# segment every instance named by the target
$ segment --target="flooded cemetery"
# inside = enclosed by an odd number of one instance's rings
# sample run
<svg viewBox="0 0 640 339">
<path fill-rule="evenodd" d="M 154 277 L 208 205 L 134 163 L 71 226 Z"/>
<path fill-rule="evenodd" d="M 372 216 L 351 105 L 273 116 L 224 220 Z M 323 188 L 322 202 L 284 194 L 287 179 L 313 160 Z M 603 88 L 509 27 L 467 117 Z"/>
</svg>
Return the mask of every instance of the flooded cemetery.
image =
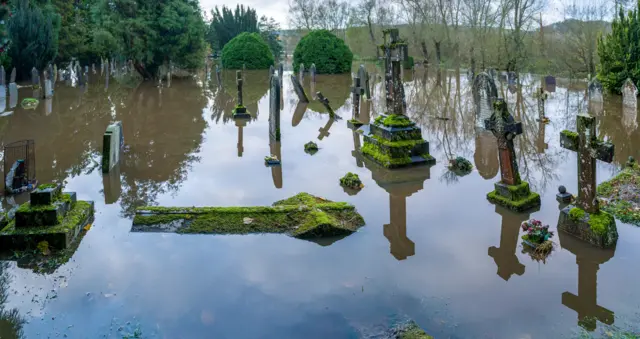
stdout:
<svg viewBox="0 0 640 339">
<path fill-rule="evenodd" d="M 635 84 L 625 83 L 621 96 L 604 93 L 600 83 L 536 74 L 427 67 L 402 67 L 402 51 L 391 30 L 382 63 L 353 63 L 351 73 L 336 75 L 319 74 L 315 65 L 276 64 L 269 70 L 228 70 L 209 60 L 204 68 L 189 76 L 168 73 L 160 80 L 131 86 L 126 80 L 134 65 L 123 60 L 103 60 L 101 64 L 58 66 L 32 71 L 26 81 L 16 83 L 15 72 L 0 72 L 0 127 L 5 187 L 0 235 L 3 253 L 0 269 L 0 338 L 123 338 L 391 338 L 389 330 L 395 323 L 410 321 L 433 338 L 579 338 L 618 329 L 637 332 L 640 315 L 639 269 L 640 243 L 638 190 L 624 180 L 637 177 L 640 139 Z"/>
</svg>

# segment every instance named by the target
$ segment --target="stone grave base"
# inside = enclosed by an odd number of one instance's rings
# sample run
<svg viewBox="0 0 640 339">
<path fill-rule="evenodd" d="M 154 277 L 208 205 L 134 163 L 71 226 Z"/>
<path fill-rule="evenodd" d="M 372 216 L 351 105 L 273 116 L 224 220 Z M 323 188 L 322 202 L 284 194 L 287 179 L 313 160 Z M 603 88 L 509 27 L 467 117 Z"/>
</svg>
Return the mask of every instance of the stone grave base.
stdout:
<svg viewBox="0 0 640 339">
<path fill-rule="evenodd" d="M 284 233 L 296 238 L 311 239 L 341 236 L 349 235 L 364 225 L 364 221 L 353 205 L 341 202 L 334 202 L 305 193 L 301 193 L 295 196 L 275 203 L 271 206 L 241 207 L 142 207 L 137 209 L 133 222 L 132 232 L 172 232 L 184 234 L 240 234 L 263 233 Z"/>
<path fill-rule="evenodd" d="M 16 219 L 9 221 L 4 221 L 4 224 L 0 225 L 0 248 L 9 251 L 17 251 L 29 249 L 35 249 L 40 242 L 46 241 L 50 248 L 57 250 L 65 249 L 69 247 L 80 232 L 85 226 L 92 222 L 94 211 L 94 203 L 91 201 L 78 201 L 73 204 L 71 202 L 71 196 L 75 197 L 75 193 L 63 193 L 64 204 L 70 204 L 70 209 L 63 218 L 59 218 L 56 224 L 47 226 L 33 227 L 15 227 L 18 220 L 18 215 L 23 207 L 16 211 Z M 28 203 L 23 205 L 27 205 L 26 209 L 30 209 Z"/>
<path fill-rule="evenodd" d="M 355 119 L 352 119 L 347 121 L 347 127 L 350 129 L 355 130 L 359 128 L 363 125 L 364 125 L 363 123 Z"/>
<path fill-rule="evenodd" d="M 530 191 L 529 184 L 524 181 L 517 185 L 507 185 L 501 182 L 494 183 L 495 190 L 487 194 L 487 199 L 492 203 L 499 205 L 517 212 L 523 212 L 540 206 L 541 202 L 539 194 Z"/>
<path fill-rule="evenodd" d="M 588 242 L 598 247 L 603 248 L 613 247 L 617 243 L 618 235 L 616 224 L 614 217 L 607 212 L 601 211 L 597 214 L 590 214 L 579 208 L 573 205 L 569 205 L 561 210 L 557 227 L 559 231 L 564 232 L 584 241 Z"/>
<path fill-rule="evenodd" d="M 388 168 L 399 168 L 422 164 L 429 165 L 435 164 L 436 160 L 429 153 L 429 143 L 422 138 L 421 129 L 414 124 L 409 118 L 399 115 L 392 115 L 388 116 L 380 115 L 369 127 L 368 131 L 363 130 L 364 142 L 361 152 L 368 158 L 382 166 Z"/>
</svg>

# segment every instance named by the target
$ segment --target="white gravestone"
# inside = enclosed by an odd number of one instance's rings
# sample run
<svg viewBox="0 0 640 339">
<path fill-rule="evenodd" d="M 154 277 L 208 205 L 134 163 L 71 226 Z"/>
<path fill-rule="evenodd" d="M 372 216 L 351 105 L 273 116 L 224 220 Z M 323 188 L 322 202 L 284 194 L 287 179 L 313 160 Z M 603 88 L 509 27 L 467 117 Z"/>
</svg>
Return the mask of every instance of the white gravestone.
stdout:
<svg viewBox="0 0 640 339">
<path fill-rule="evenodd" d="M 627 79 L 624 84 L 622 88 L 623 102 L 623 106 L 636 109 L 637 105 L 637 88 L 631 79 Z"/>
<path fill-rule="evenodd" d="M 103 150 L 102 169 L 103 173 L 107 173 L 115 166 L 119 163 L 121 149 L 124 143 L 124 139 L 122 127 L 122 123 L 118 121 L 108 126 L 103 137 Z"/>
</svg>

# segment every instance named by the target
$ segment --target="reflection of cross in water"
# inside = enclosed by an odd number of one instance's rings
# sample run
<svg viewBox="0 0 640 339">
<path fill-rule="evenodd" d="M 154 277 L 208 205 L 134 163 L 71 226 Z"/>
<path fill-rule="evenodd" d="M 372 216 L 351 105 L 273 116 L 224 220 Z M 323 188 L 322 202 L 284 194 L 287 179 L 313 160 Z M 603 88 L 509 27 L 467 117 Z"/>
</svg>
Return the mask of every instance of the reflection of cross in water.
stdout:
<svg viewBox="0 0 640 339">
<path fill-rule="evenodd" d="M 542 122 L 539 122 L 538 136 L 536 141 L 537 151 L 539 154 L 543 154 L 548 147 L 548 145 L 545 141 L 545 134 L 546 124 Z"/>
<path fill-rule="evenodd" d="M 359 119 L 360 113 L 360 98 L 363 93 L 364 93 L 364 89 L 361 85 L 361 79 L 357 76 L 355 77 L 354 78 L 354 84 L 352 88 L 351 87 L 352 98 L 353 104 L 352 119 Z"/>
<path fill-rule="evenodd" d="M 335 120 L 336 119 L 330 118 L 325 126 L 319 129 L 320 135 L 319 133 L 318 139 L 321 140 L 325 137 L 327 137 L 330 135 L 329 130 Z"/>
<path fill-rule="evenodd" d="M 521 276 L 525 273 L 525 266 L 519 262 L 518 258 L 515 253 L 517 248 L 520 228 L 522 221 L 528 220 L 530 214 L 517 214 L 506 209 L 500 206 L 496 206 L 496 212 L 502 216 L 500 243 L 500 248 L 493 246 L 488 249 L 488 255 L 493 258 L 498 268 L 497 274 L 507 282 L 514 273 Z"/>
<path fill-rule="evenodd" d="M 384 225 L 383 231 L 384 235 L 390 242 L 390 253 L 398 260 L 403 260 L 415 254 L 415 243 L 408 238 L 406 234 L 407 231 L 406 226 L 406 196 L 402 196 L 390 194 L 390 223 Z"/>
<path fill-rule="evenodd" d="M 599 269 L 599 264 L 590 260 L 582 260 L 577 256 L 578 272 L 579 277 L 578 284 L 578 296 L 568 292 L 562 293 L 562 304 L 572 309 L 578 313 L 579 324 L 587 330 L 592 331 L 596 329 L 596 319 L 610 326 L 614 321 L 614 313 L 611 311 L 597 304 L 597 273 Z"/>
<path fill-rule="evenodd" d="M 538 113 L 539 119 L 542 119 L 546 117 L 545 112 L 545 93 L 542 87 L 538 88 L 538 102 L 537 100 L 538 106 Z"/>
<path fill-rule="evenodd" d="M 245 127 L 247 123 L 247 121 L 240 119 L 236 119 L 236 125 L 238 128 L 238 140 L 237 145 L 238 157 L 242 157 L 244 149 L 243 144 L 243 127 Z"/>
<path fill-rule="evenodd" d="M 359 132 L 358 134 L 355 129 L 352 133 L 353 133 L 354 149 L 352 152 L 352 156 L 356 158 L 356 162 L 358 167 L 363 167 L 363 162 L 360 156 L 359 157 L 361 145 Z"/>
<path fill-rule="evenodd" d="M 283 187 L 282 166 L 271 166 L 272 177 L 275 187 L 279 189 Z M 281 154 L 281 142 L 273 140 L 274 141 L 270 141 L 270 147 L 271 155 L 275 155 L 282 163 Z"/>
<path fill-rule="evenodd" d="M 504 99 L 497 99 L 494 105 L 494 110 L 490 118 L 485 121 L 485 128 L 493 133 L 497 139 L 499 151 L 499 155 L 501 174 L 501 182 L 508 185 L 516 185 L 520 184 L 520 178 L 514 148 L 513 140 L 517 135 L 522 134 L 522 126 L 521 122 L 515 122 L 514 118 L 509 112 Z"/>
<path fill-rule="evenodd" d="M 613 160 L 614 148 L 613 144 L 596 139 L 595 117 L 581 114 L 577 116 L 577 126 L 578 134 L 575 140 L 566 140 L 564 136 L 561 136 L 561 147 L 578 152 L 578 195 L 576 203 L 583 210 L 591 214 L 599 212 L 599 205 L 596 196 L 596 160 L 600 160 L 609 163 Z"/>
</svg>

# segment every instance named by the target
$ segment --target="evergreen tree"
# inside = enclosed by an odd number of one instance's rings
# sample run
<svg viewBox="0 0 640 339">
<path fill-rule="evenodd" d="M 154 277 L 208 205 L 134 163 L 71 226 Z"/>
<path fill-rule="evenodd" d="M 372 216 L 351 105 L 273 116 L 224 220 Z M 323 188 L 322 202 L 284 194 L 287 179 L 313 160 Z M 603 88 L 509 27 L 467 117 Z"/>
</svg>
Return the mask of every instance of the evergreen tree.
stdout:
<svg viewBox="0 0 640 339">
<path fill-rule="evenodd" d="M 19 0 L 15 12 L 9 21 L 8 28 L 10 43 L 9 54 L 18 72 L 18 77 L 25 78 L 30 74 L 30 70 L 34 67 L 41 70 L 56 57 L 58 48 L 58 29 L 60 21 L 59 17 L 49 5 L 42 8 L 29 4 L 28 0 Z"/>
<path fill-rule="evenodd" d="M 618 16 L 614 20 L 612 24 L 611 31 L 606 37 L 600 37 L 598 43 L 598 54 L 600 58 L 600 65 L 597 77 L 606 89 L 614 93 L 620 93 L 624 82 L 628 77 L 637 85 L 640 79 L 640 31 L 639 12 L 638 8 L 629 12 L 626 15 L 621 7 Z M 637 6 L 640 8 L 640 1 Z"/>
<path fill-rule="evenodd" d="M 160 66 L 172 61 L 175 66 L 191 69 L 199 67 L 204 57 L 204 40 L 205 28 L 204 23 L 197 0 L 169 0 L 163 1 L 141 0 L 101 0 L 96 9 L 96 28 L 93 38 L 93 48 L 102 56 L 119 56 L 133 60 L 136 70 L 147 80 L 155 77 Z"/>
<path fill-rule="evenodd" d="M 221 10 L 217 6 L 211 11 L 212 19 L 211 23 L 209 27 L 208 38 L 209 42 L 214 50 L 220 50 L 231 40 L 238 35 L 245 32 L 250 33 L 259 33 L 258 22 L 258 18 L 255 10 L 249 7 L 238 5 L 234 11 L 224 5 Z"/>
</svg>

